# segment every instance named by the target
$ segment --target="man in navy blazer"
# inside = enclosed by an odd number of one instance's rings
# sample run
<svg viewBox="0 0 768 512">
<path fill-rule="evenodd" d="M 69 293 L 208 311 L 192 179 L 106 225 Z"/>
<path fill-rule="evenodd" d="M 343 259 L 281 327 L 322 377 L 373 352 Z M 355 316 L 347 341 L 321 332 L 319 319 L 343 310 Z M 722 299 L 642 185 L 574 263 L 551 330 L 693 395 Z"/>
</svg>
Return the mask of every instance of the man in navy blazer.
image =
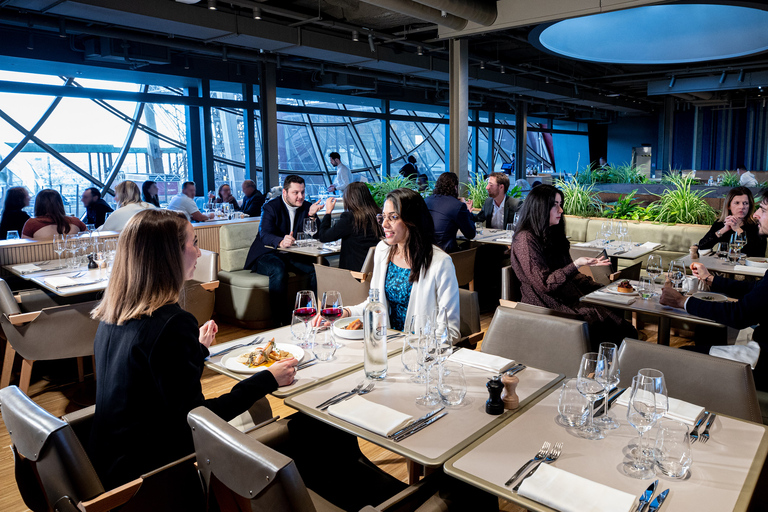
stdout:
<svg viewBox="0 0 768 512">
<path fill-rule="evenodd" d="M 514 214 L 519 211 L 522 206 L 522 201 L 516 198 L 513 198 L 506 195 L 509 189 L 510 183 L 509 177 L 504 173 L 494 172 L 489 175 L 486 187 L 489 196 L 482 207 L 481 211 L 475 215 L 475 222 L 485 222 L 487 228 L 502 229 L 506 229 L 507 224 L 513 223 L 514 219 Z"/>
<path fill-rule="evenodd" d="M 460 229 L 465 238 L 470 239 L 475 238 L 476 232 L 473 218 L 465 203 L 458 198 L 458 177 L 453 172 L 445 172 L 439 176 L 432 195 L 426 198 L 426 203 L 434 222 L 435 230 L 435 243 L 446 252 L 456 252 L 459 248 L 456 239 L 457 231 Z"/>
<path fill-rule="evenodd" d="M 702 263 L 693 263 L 691 267 L 694 274 L 701 281 L 710 285 L 711 291 L 725 294 L 729 297 L 738 299 L 738 302 L 711 302 L 692 297 L 685 297 L 670 286 L 664 287 L 659 302 L 664 305 L 680 308 L 694 315 L 712 320 L 725 325 L 739 329 L 756 326 L 751 338 L 760 345 L 763 352 L 768 348 L 768 328 L 762 324 L 768 302 L 768 279 L 765 275 L 758 281 L 739 281 L 710 274 Z M 768 236 L 768 196 L 765 196 L 754 215 L 761 236 Z M 753 373 L 756 387 L 761 390 L 768 390 L 768 371 L 765 363 L 758 363 Z M 697 339 L 697 351 L 709 351 L 709 345 Z"/>
<path fill-rule="evenodd" d="M 282 195 L 269 201 L 263 206 L 258 234 L 249 251 L 244 268 L 269 277 L 269 298 L 272 315 L 279 325 L 290 323 L 291 308 L 287 304 L 287 282 L 289 270 L 307 274 L 311 277 L 311 289 L 316 292 L 316 280 L 313 264 L 306 259 L 296 255 L 277 251 L 278 247 L 288 248 L 295 243 L 295 235 L 302 231 L 305 218 L 317 218 L 317 213 L 322 207 L 320 201 L 313 203 L 305 202 L 305 180 L 298 175 L 288 175 L 284 182 Z"/>
</svg>

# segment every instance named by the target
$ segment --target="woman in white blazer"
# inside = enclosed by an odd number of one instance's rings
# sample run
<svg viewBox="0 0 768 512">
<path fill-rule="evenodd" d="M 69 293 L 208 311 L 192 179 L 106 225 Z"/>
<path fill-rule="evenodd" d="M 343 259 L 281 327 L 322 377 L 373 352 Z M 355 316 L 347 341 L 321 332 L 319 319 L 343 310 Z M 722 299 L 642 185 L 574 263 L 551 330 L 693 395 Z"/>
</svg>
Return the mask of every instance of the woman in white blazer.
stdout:
<svg viewBox="0 0 768 512">
<path fill-rule="evenodd" d="M 110 213 L 106 221 L 99 229 L 99 231 L 122 231 L 130 218 L 140 211 L 147 209 L 156 208 L 152 204 L 141 201 L 141 192 L 138 186 L 132 181 L 127 180 L 118 184 L 115 188 L 115 199 L 117 204 L 117 208 L 114 212 Z"/>
<path fill-rule="evenodd" d="M 387 195 L 382 213 L 379 217 L 386 237 L 376 246 L 371 287 L 379 289 L 379 299 L 389 311 L 389 324 L 391 328 L 402 330 L 407 327 L 413 314 L 430 314 L 437 308 L 446 308 L 451 339 L 455 342 L 459 340 L 459 291 L 454 266 L 450 257 L 434 244 L 434 224 L 424 199 L 415 191 L 408 189 L 397 189 Z M 344 316 L 361 316 L 368 301 L 344 309 Z"/>
</svg>

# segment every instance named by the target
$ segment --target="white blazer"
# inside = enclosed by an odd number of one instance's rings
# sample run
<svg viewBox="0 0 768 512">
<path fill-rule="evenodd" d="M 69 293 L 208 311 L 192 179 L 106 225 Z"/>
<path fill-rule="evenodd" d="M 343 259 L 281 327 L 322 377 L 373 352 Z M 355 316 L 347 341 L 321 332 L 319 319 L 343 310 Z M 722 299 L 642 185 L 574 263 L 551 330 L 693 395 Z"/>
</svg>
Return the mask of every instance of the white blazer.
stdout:
<svg viewBox="0 0 768 512">
<path fill-rule="evenodd" d="M 451 339 L 454 344 L 460 339 L 460 309 L 459 290 L 454 266 L 451 257 L 438 247 L 433 245 L 433 256 L 431 264 L 427 270 L 423 271 L 417 283 L 413 283 L 406 315 L 405 326 L 407 330 L 412 314 L 428 314 L 433 312 L 436 307 L 446 308 Z M 374 267 L 370 287 L 379 289 L 379 300 L 389 309 L 385 292 L 384 292 L 390 246 L 382 241 L 377 245 L 374 256 Z M 355 306 L 348 306 L 351 316 L 362 316 L 368 300 Z"/>
<path fill-rule="evenodd" d="M 125 226 L 132 216 L 145 209 L 153 209 L 156 207 L 151 204 L 143 202 L 137 203 L 130 203 L 118 208 L 113 212 L 109 216 L 103 225 L 97 230 L 102 231 L 115 231 L 119 232 L 123 230 Z"/>
</svg>

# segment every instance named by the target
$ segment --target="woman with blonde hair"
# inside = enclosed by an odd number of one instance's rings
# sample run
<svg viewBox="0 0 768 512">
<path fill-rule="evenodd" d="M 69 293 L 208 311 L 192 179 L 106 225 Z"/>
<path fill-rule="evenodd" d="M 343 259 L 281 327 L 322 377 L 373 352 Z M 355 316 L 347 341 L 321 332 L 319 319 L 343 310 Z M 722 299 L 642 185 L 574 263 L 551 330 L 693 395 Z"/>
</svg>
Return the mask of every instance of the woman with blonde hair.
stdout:
<svg viewBox="0 0 768 512">
<path fill-rule="evenodd" d="M 155 206 L 141 200 L 141 192 L 137 184 L 131 181 L 126 180 L 118 184 L 115 188 L 115 200 L 117 205 L 117 209 L 109 215 L 106 221 L 99 229 L 105 231 L 122 231 L 129 219 L 142 210 L 155 208 Z"/>
<path fill-rule="evenodd" d="M 196 318 L 178 305 L 179 295 L 185 280 L 192 277 L 200 253 L 194 229 L 181 213 L 166 210 L 150 209 L 139 212 L 129 220 L 119 238 L 112 275 L 103 299 L 91 314 L 100 322 L 94 342 L 97 380 L 95 417 L 90 440 L 91 453 L 99 476 L 108 488 L 120 485 L 193 452 L 193 442 L 185 416 L 196 407 L 204 405 L 228 421 L 247 410 L 256 400 L 294 380 L 297 361 L 293 358 L 281 361 L 239 383 L 228 393 L 213 399 L 204 399 L 200 382 L 205 360 L 218 329 L 212 320 L 198 330 Z"/>
</svg>

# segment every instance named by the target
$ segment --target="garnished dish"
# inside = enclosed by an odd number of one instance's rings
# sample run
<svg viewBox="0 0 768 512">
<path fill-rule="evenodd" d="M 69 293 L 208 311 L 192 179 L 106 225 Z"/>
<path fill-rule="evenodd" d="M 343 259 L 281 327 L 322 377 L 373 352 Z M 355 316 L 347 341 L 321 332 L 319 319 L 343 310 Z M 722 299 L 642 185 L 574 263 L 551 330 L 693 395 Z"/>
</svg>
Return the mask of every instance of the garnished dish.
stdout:
<svg viewBox="0 0 768 512">
<path fill-rule="evenodd" d="M 363 323 L 361 319 L 357 318 L 346 326 L 343 328 L 346 330 L 362 330 L 363 328 Z"/>
<path fill-rule="evenodd" d="M 246 346 L 235 350 L 223 356 L 219 364 L 224 367 L 235 372 L 252 374 L 266 370 L 273 364 L 278 361 L 295 357 L 300 363 L 305 354 L 304 349 L 295 345 L 287 343 L 276 343 L 273 338 L 268 343 L 257 346 Z"/>
<path fill-rule="evenodd" d="M 617 287 L 617 291 L 621 293 L 632 293 L 636 290 L 634 288 L 628 280 L 624 280 L 619 283 Z"/>
<path fill-rule="evenodd" d="M 252 351 L 239 355 L 235 361 L 249 368 L 254 368 L 260 366 L 270 366 L 275 362 L 293 357 L 291 352 L 277 349 L 274 338 L 263 347 L 255 347 Z"/>
<path fill-rule="evenodd" d="M 729 299 L 727 296 L 722 294 L 710 292 L 698 292 L 694 294 L 693 293 L 693 297 L 704 301 L 713 302 L 725 302 Z"/>
<path fill-rule="evenodd" d="M 355 340 L 362 340 L 364 334 L 362 317 L 348 317 L 337 320 L 333 325 L 333 331 L 335 336 L 339 338 Z"/>
</svg>

